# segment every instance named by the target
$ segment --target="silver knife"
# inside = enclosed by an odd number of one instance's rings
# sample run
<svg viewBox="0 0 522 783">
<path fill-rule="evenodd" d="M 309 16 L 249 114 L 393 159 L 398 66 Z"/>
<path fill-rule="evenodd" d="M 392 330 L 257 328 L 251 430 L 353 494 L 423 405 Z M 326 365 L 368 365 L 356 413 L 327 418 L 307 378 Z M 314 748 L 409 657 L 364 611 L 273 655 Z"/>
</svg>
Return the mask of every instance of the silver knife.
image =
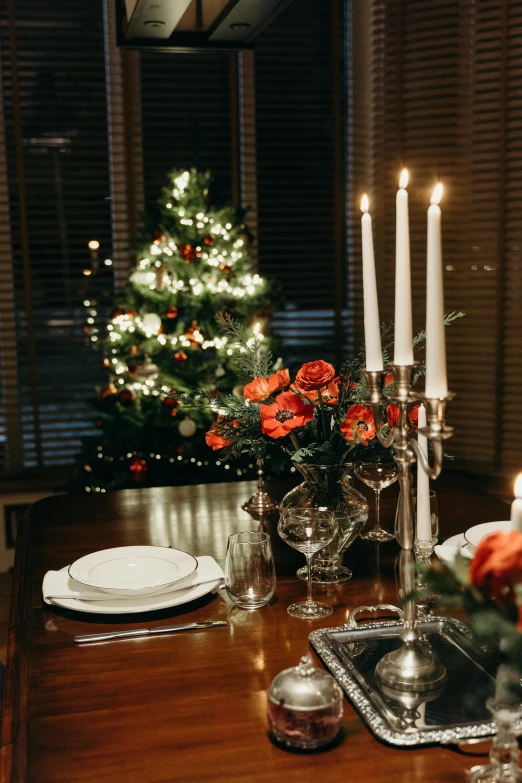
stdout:
<svg viewBox="0 0 522 783">
<path fill-rule="evenodd" d="M 228 625 L 226 621 L 208 621 L 206 622 L 196 622 L 188 623 L 167 627 L 158 627 L 150 629 L 145 628 L 126 631 L 104 633 L 75 636 L 74 642 L 80 644 L 86 643 L 107 641 L 115 639 L 138 637 L 142 637 L 152 635 L 157 635 L 187 630 L 191 630 L 204 629 Z"/>
</svg>

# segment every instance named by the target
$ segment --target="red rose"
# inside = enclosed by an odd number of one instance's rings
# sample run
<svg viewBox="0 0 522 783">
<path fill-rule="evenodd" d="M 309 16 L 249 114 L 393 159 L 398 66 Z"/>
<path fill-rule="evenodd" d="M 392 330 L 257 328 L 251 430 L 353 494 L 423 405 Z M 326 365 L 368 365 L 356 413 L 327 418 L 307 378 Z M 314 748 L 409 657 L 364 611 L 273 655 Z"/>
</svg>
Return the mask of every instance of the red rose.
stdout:
<svg viewBox="0 0 522 783">
<path fill-rule="evenodd" d="M 300 390 L 294 383 L 291 387 L 291 389 L 307 397 L 311 402 L 316 403 L 319 399 L 319 394 L 321 395 L 322 401 L 332 406 L 337 404 L 338 401 L 340 380 L 338 376 L 326 386 L 320 389 L 320 391 L 315 390 L 306 392 Z"/>
<path fill-rule="evenodd" d="M 345 421 L 342 423 L 340 428 L 344 438 L 348 440 L 358 440 L 366 446 L 368 445 L 368 441 L 373 439 L 376 434 L 375 423 L 371 409 L 366 407 L 358 402 L 348 409 Z"/>
<path fill-rule="evenodd" d="M 287 391 L 278 395 L 274 403 L 270 405 L 260 404 L 260 412 L 262 423 L 262 432 L 270 437 L 275 438 L 283 437 L 290 433 L 292 429 L 302 426 L 312 419 L 313 415 L 313 406 L 306 403 L 298 396 L 291 391 Z"/>
<path fill-rule="evenodd" d="M 215 431 L 215 427 L 223 421 L 223 417 L 219 417 L 210 430 L 206 433 L 205 438 L 206 444 L 215 451 L 223 448 L 231 444 L 234 441 L 231 439 L 225 439 L 222 435 Z M 239 422 L 232 420 L 228 423 L 232 426 L 237 427 Z"/>
<path fill-rule="evenodd" d="M 335 377 L 335 368 L 330 364 L 321 360 L 316 361 L 303 364 L 296 376 L 295 383 L 300 391 L 305 392 L 317 390 L 329 384 Z"/>
<path fill-rule="evenodd" d="M 493 594 L 500 595 L 511 591 L 514 585 L 522 582 L 522 533 L 514 530 L 509 532 L 499 531 L 485 537 L 479 544 L 470 565 L 470 579 L 475 586 L 489 588 Z"/>
</svg>

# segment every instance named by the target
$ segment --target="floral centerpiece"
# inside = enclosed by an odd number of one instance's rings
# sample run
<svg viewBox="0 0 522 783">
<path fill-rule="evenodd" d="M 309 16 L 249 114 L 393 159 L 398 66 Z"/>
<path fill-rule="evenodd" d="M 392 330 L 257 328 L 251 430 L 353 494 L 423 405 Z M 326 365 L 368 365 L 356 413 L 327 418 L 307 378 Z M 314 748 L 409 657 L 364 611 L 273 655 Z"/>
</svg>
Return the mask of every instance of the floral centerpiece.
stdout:
<svg viewBox="0 0 522 783">
<path fill-rule="evenodd" d="M 522 533 L 516 530 L 507 532 L 499 531 L 488 536 L 479 543 L 471 560 L 458 553 L 451 566 L 435 560 L 423 575 L 428 593 L 436 591 L 435 604 L 446 607 L 459 608 L 463 611 L 476 642 L 482 649 L 492 651 L 497 669 L 494 697 L 487 701 L 497 732 L 490 754 L 491 765 L 472 771 L 471 781 L 522 781 L 522 771 L 518 765 L 519 754 L 516 725 L 522 718 Z"/>
<path fill-rule="evenodd" d="M 235 368 L 242 385 L 234 394 L 196 392 L 183 400 L 190 405 L 207 405 L 216 411 L 216 420 L 206 435 L 206 442 L 213 449 L 222 453 L 223 460 L 233 459 L 243 452 L 249 453 L 277 472 L 292 464 L 303 474 L 304 482 L 285 496 L 280 507 L 326 506 L 335 514 L 339 531 L 333 542 L 315 559 L 314 580 L 336 583 L 350 577 L 351 573 L 340 565 L 341 554 L 357 536 L 368 516 L 367 500 L 350 485 L 350 470 L 354 462 L 385 462 L 393 459 L 393 448 L 383 448 L 376 436 L 376 426 L 371 408 L 365 401 L 369 396 L 362 370 L 365 363 L 365 349 L 338 369 L 322 358 L 304 363 L 294 377 L 264 349 L 261 335 L 252 336 L 232 318 L 225 316 L 219 319 L 230 344 L 237 346 Z M 397 423 L 400 408 L 391 402 L 383 407 L 384 434 Z M 382 333 L 383 361 L 387 363 L 394 330 L 387 326 Z M 422 331 L 414 340 L 415 349 L 423 348 L 426 334 Z M 385 391 L 394 391 L 394 378 L 390 373 L 385 380 Z M 418 406 L 414 406 L 409 413 L 414 427 L 417 419 Z M 445 318 L 447 325 L 462 314 L 452 313 Z M 424 365 L 420 362 L 416 377 L 424 374 Z"/>
</svg>

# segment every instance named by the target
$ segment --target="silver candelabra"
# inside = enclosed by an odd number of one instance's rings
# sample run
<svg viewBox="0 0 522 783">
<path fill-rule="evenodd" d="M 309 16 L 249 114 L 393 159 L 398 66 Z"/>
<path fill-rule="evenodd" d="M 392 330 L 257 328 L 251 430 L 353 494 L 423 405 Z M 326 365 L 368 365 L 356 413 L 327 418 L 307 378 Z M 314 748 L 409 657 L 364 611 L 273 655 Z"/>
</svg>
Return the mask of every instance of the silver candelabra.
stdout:
<svg viewBox="0 0 522 783">
<path fill-rule="evenodd" d="M 454 396 L 450 393 L 443 397 L 427 397 L 412 390 L 413 378 L 417 363 L 407 365 L 390 364 L 385 371 L 363 371 L 370 397 L 368 401 L 372 408 L 378 439 L 385 448 L 394 447 L 394 458 L 398 465 L 400 492 L 396 520 L 395 536 L 402 550 L 400 557 L 400 576 L 402 596 L 412 595 L 416 587 L 414 550 L 415 539 L 411 489 L 412 478 L 411 466 L 416 460 L 433 480 L 441 473 L 443 456 L 443 442 L 453 434 L 453 428 L 447 426 L 445 421 L 447 401 Z M 385 686 L 404 691 L 422 692 L 440 687 L 446 681 L 446 670 L 417 628 L 417 606 L 413 597 L 405 603 L 401 647 L 385 655 L 376 666 L 376 678 Z M 427 426 L 420 430 L 432 444 L 433 465 L 419 448 L 409 416 L 411 406 L 421 401 L 426 408 Z M 400 409 L 397 425 L 384 437 L 382 430 L 382 406 L 391 401 L 398 405 Z M 383 395 L 384 383 L 387 372 L 393 372 L 396 389 L 395 394 Z"/>
</svg>

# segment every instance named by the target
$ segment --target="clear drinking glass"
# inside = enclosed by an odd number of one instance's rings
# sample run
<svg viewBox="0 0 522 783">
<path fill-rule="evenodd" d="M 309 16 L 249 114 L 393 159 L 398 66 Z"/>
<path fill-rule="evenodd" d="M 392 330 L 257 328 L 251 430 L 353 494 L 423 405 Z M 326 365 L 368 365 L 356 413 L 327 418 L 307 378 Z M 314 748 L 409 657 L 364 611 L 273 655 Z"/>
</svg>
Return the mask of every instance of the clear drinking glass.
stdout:
<svg viewBox="0 0 522 783">
<path fill-rule="evenodd" d="M 393 462 L 360 462 L 355 464 L 355 474 L 362 482 L 374 490 L 375 496 L 376 521 L 374 526 L 370 531 L 361 533 L 360 538 L 381 542 L 391 541 L 395 535 L 383 529 L 380 524 L 380 494 L 382 490 L 397 481 L 399 473 L 399 468 L 397 463 Z"/>
<path fill-rule="evenodd" d="M 289 508 L 282 511 L 278 527 L 278 532 L 282 539 L 291 546 L 304 554 L 307 560 L 308 575 L 307 584 L 308 588 L 307 601 L 290 605 L 287 610 L 290 615 L 303 619 L 315 619 L 328 616 L 333 610 L 330 605 L 318 604 L 312 600 L 312 579 L 311 574 L 313 554 L 322 549 L 332 541 L 337 532 L 337 524 L 334 514 L 324 507 L 317 508 Z"/>
<path fill-rule="evenodd" d="M 276 583 L 276 575 L 270 539 L 266 532 L 240 532 L 229 536 L 227 548 L 225 568 L 225 585 L 227 593 L 236 606 L 246 609 L 256 609 L 266 604 L 272 597 L 275 591 Z"/>
</svg>

